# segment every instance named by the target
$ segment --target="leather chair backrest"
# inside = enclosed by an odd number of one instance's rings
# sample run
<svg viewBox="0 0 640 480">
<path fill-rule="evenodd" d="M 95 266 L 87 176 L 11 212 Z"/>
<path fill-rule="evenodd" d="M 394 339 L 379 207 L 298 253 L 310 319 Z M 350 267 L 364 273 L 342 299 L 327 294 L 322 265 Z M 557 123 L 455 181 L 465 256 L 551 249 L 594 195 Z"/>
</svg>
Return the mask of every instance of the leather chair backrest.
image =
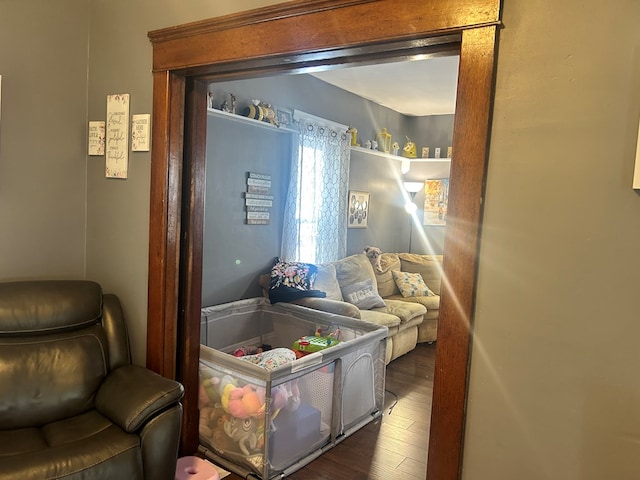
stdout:
<svg viewBox="0 0 640 480">
<path fill-rule="evenodd" d="M 103 325 L 103 297 L 100 285 L 89 281 L 34 281 L 24 282 L 0 283 L 0 429 L 36 427 L 61 419 L 80 414 L 93 408 L 96 391 L 104 378 L 112 368 L 129 361 L 128 342 L 123 326 L 119 304 L 110 307 L 110 313 L 104 317 L 108 324 Z M 113 348 L 109 344 L 108 337 L 116 339 Z M 116 358 L 110 360 L 110 348 Z"/>
</svg>

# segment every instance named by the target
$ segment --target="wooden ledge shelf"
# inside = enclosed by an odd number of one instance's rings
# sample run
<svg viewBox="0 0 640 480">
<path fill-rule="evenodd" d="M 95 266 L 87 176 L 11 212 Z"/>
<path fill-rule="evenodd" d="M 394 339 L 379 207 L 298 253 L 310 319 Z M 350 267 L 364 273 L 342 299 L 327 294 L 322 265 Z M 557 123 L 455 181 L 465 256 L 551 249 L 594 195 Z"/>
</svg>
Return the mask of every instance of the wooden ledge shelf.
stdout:
<svg viewBox="0 0 640 480">
<path fill-rule="evenodd" d="M 299 132 L 289 127 L 282 126 L 278 127 L 268 122 L 261 121 L 236 114 L 215 109 L 207 108 L 207 115 L 233 121 L 247 125 L 268 129 L 275 132 L 291 134 Z"/>
</svg>

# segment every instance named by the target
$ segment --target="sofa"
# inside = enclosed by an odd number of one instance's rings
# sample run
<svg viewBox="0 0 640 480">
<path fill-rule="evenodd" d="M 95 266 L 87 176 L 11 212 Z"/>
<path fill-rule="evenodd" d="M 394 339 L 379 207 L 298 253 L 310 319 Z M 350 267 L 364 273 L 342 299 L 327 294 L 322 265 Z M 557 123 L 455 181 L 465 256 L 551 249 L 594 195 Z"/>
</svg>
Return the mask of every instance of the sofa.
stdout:
<svg viewBox="0 0 640 480">
<path fill-rule="evenodd" d="M 427 255 L 384 253 L 380 257 L 380 271 L 375 271 L 369 258 L 363 254 L 355 254 L 334 262 L 317 265 L 317 273 L 311 289 L 326 293 L 325 297 L 305 297 L 289 301 L 295 304 L 340 315 L 356 318 L 386 326 L 388 330 L 385 364 L 414 349 L 418 342 L 432 342 L 436 340 L 439 309 L 440 277 L 442 257 L 435 255 Z M 394 272 L 420 273 L 429 288 L 430 295 L 403 296 L 398 287 L 394 278 Z M 259 278 L 265 294 L 269 298 L 270 275 L 264 275 Z"/>
<path fill-rule="evenodd" d="M 382 272 L 376 273 L 379 294 L 386 300 L 399 300 L 405 302 L 417 303 L 423 305 L 427 310 L 422 323 L 418 329 L 418 343 L 431 343 L 437 340 L 437 335 L 442 277 L 442 266 L 443 256 L 434 254 L 390 253 L 384 253 L 380 256 Z M 432 294 L 403 296 L 393 278 L 394 271 L 419 274 Z"/>
<path fill-rule="evenodd" d="M 132 363 L 123 313 L 117 296 L 103 293 L 99 284 L 89 281 L 54 280 L 0 283 L 0 479 L 82 479 L 89 478 L 174 480 L 182 417 L 181 401 L 184 391 L 181 384 Z"/>
</svg>

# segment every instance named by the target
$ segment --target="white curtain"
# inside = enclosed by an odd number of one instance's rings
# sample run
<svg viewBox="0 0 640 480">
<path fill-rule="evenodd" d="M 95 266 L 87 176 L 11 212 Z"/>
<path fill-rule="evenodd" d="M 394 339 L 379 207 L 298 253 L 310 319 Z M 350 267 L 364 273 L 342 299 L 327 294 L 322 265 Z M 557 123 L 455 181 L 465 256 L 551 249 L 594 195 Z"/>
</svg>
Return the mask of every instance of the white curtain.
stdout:
<svg viewBox="0 0 640 480">
<path fill-rule="evenodd" d="M 348 127 L 295 110 L 294 117 L 299 129 L 298 146 L 292 160 L 290 181 L 286 200 L 281 258 L 287 261 L 299 261 L 318 264 L 337 260 L 346 256 L 347 216 L 350 146 L 350 140 L 347 134 Z"/>
</svg>

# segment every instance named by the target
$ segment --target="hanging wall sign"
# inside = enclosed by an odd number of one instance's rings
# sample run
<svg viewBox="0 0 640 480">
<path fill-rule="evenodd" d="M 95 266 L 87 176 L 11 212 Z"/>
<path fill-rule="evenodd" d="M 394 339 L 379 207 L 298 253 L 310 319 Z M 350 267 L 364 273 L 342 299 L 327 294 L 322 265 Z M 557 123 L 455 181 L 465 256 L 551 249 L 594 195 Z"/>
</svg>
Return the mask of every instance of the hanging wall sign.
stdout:
<svg viewBox="0 0 640 480">
<path fill-rule="evenodd" d="M 129 108 L 129 94 L 115 94 L 107 96 L 106 146 L 106 151 L 105 170 L 107 178 L 121 178 L 126 179 L 128 174 L 128 154 Z"/>
<path fill-rule="evenodd" d="M 136 114 L 132 116 L 132 151 L 149 151 L 150 139 L 150 114 Z"/>
<path fill-rule="evenodd" d="M 93 156 L 100 156 L 105 154 L 105 121 L 89 121 L 88 138 L 88 155 Z"/>
<path fill-rule="evenodd" d="M 271 175 L 249 172 L 247 180 L 247 190 L 244 194 L 246 213 L 246 223 L 250 225 L 265 225 L 270 223 L 270 212 L 273 202 L 273 195 L 270 195 L 271 189 Z"/>
</svg>

